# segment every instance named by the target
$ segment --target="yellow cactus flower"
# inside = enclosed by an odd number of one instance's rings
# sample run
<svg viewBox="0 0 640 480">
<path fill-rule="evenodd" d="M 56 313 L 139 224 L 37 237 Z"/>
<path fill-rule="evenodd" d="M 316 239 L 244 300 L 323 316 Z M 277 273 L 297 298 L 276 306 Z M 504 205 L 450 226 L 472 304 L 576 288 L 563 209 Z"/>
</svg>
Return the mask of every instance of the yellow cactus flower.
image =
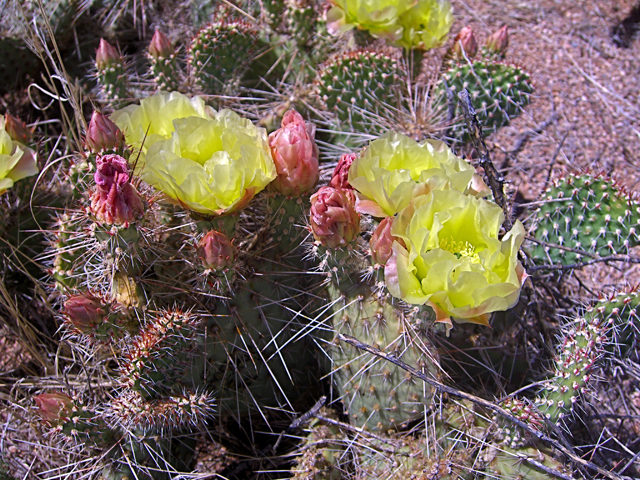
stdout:
<svg viewBox="0 0 640 480">
<path fill-rule="evenodd" d="M 139 169 L 144 165 L 146 153 L 151 146 L 157 142 L 169 138 L 174 131 L 174 120 L 189 117 L 208 118 L 212 112 L 211 108 L 206 106 L 203 99 L 197 96 L 190 98 L 178 92 L 160 92 L 141 100 L 139 105 L 130 105 L 111 114 L 110 118 L 118 127 L 124 133 L 127 143 L 133 146 L 134 150 L 140 151 L 140 157 L 136 163 Z"/>
<path fill-rule="evenodd" d="M 524 226 L 518 220 L 501 241 L 498 236 L 504 213 L 496 204 L 453 190 L 434 190 L 413 200 L 410 205 L 398 214 L 391 228 L 391 234 L 402 241 L 394 241 L 391 256 L 385 267 L 385 279 L 391 295 L 413 304 L 428 304 L 434 308 L 438 321 L 451 325 L 450 317 L 459 322 L 487 324 L 488 313 L 510 309 L 517 303 L 526 273 L 516 257 L 525 235 Z"/>
<path fill-rule="evenodd" d="M 34 175 L 38 173 L 37 156 L 36 152 L 13 138 L 7 130 L 7 122 L 5 116 L 0 116 L 0 194 L 4 193 L 13 186 L 15 182 L 23 178 Z"/>
<path fill-rule="evenodd" d="M 483 196 L 488 193 L 488 188 L 469 163 L 458 157 L 442 142 L 434 140 L 426 140 L 419 143 L 408 137 L 396 132 L 389 132 L 378 139 L 371 142 L 363 154 L 354 160 L 349 170 L 348 183 L 358 191 L 357 211 L 379 217 L 392 216 L 409 205 L 413 198 L 426 193 L 435 188 L 450 188 L 466 193 Z"/>
<path fill-rule="evenodd" d="M 276 176 L 276 170 L 269 147 L 266 130 L 259 128 L 230 110 L 222 110 L 218 113 L 212 112 L 212 118 L 202 118 L 195 116 L 174 120 L 175 130 L 169 139 L 157 142 L 150 146 L 147 152 L 145 166 L 142 172 L 143 179 L 188 209 L 207 215 L 218 215 L 238 210 L 246 205 L 254 195 L 266 187 Z"/>
<path fill-rule="evenodd" d="M 397 41 L 397 45 L 408 49 L 415 48 L 426 50 L 440 46 L 446 39 L 453 22 L 453 11 L 450 2 L 445 0 L 420 0 L 415 6 L 404 13 L 398 18 L 398 23 L 402 28 L 402 37 Z"/>
<path fill-rule="evenodd" d="M 326 16 L 328 30 L 334 35 L 343 33 L 355 27 L 369 31 L 371 35 L 393 42 L 400 40 L 403 34 L 403 29 L 398 23 L 399 17 L 420 2 L 416 0 L 332 0 L 333 6 L 328 11 Z"/>
</svg>

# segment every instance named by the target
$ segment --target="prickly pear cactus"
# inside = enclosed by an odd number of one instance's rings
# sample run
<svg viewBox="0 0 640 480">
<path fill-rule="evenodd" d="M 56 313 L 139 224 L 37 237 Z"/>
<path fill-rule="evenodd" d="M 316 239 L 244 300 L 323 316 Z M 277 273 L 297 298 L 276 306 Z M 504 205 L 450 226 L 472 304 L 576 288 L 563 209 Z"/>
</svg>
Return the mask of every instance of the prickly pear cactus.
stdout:
<svg viewBox="0 0 640 480">
<path fill-rule="evenodd" d="M 543 205 L 535 212 L 534 237 L 543 243 L 536 246 L 530 252 L 533 259 L 538 262 L 565 265 L 578 264 L 589 259 L 614 255 L 628 254 L 630 248 L 639 244 L 638 234 L 640 218 L 640 206 L 634 197 L 612 179 L 604 175 L 587 172 L 573 172 L 554 180 L 545 193 Z"/>
<path fill-rule="evenodd" d="M 603 296 L 590 310 L 586 315 L 595 319 L 608 327 L 608 336 L 606 349 L 615 352 L 616 356 L 623 358 L 629 357 L 637 358 L 640 339 L 638 337 L 640 322 L 637 311 L 640 300 L 637 287 L 624 289 L 614 294 Z"/>
</svg>

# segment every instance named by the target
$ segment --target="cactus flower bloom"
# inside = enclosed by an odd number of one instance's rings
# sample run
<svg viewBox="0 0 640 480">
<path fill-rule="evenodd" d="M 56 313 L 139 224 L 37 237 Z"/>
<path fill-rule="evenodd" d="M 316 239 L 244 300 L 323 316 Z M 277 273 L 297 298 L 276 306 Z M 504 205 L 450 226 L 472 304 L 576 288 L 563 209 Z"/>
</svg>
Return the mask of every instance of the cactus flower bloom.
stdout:
<svg viewBox="0 0 640 480">
<path fill-rule="evenodd" d="M 488 314 L 512 308 L 518 300 L 525 272 L 516 255 L 525 236 L 524 227 L 518 220 L 501 241 L 498 234 L 503 221 L 503 210 L 493 203 L 453 190 L 433 190 L 429 194 L 420 196 L 413 200 L 409 206 L 398 214 L 392 225 L 391 234 L 404 241 L 393 243 L 393 252 L 385 268 L 385 278 L 390 294 L 411 304 L 428 304 L 434 308 L 438 321 L 451 325 L 450 317 L 459 322 L 487 324 Z"/>
<path fill-rule="evenodd" d="M 398 23 L 398 17 L 420 2 L 416 0 L 332 0 L 333 6 L 327 11 L 326 18 L 328 31 L 334 35 L 341 34 L 355 27 L 369 31 L 372 36 L 392 41 L 396 41 L 402 38 L 403 29 Z"/>
<path fill-rule="evenodd" d="M 358 214 L 355 210 L 351 196 L 348 191 L 326 186 L 320 188 L 311 198 L 311 210 L 310 223 L 313 236 L 323 247 L 334 248 L 345 246 L 355 238 L 360 230 Z"/>
<path fill-rule="evenodd" d="M 121 130 L 106 116 L 96 111 L 94 111 L 86 132 L 85 142 L 85 146 L 95 153 L 107 150 L 114 150 L 125 147 L 125 139 Z"/>
<path fill-rule="evenodd" d="M 209 118 L 210 114 L 215 112 L 206 106 L 203 99 L 199 97 L 190 98 L 178 92 L 160 92 L 141 100 L 139 105 L 130 105 L 111 114 L 110 118 L 120 129 L 124 134 L 127 142 L 135 149 L 140 151 L 140 156 L 137 160 L 137 171 L 142 168 L 145 162 L 145 154 L 152 145 L 159 141 L 168 139 L 175 130 L 173 120 L 189 117 Z"/>
<path fill-rule="evenodd" d="M 197 250 L 197 254 L 200 258 L 202 264 L 204 268 L 216 271 L 222 271 L 233 267 L 235 256 L 235 248 L 226 235 L 214 230 L 212 230 L 206 233 L 198 243 Z"/>
<path fill-rule="evenodd" d="M 66 317 L 70 324 L 82 333 L 87 333 L 91 332 L 104 321 L 107 314 L 107 307 L 95 296 L 88 294 L 83 294 L 70 297 L 64 303 Z"/>
<path fill-rule="evenodd" d="M 330 181 L 329 185 L 335 188 L 352 189 L 352 186 L 349 184 L 348 179 L 349 170 L 353 162 L 358 155 L 354 153 L 350 153 L 348 154 L 343 154 L 334 170 L 332 177 Z"/>
<path fill-rule="evenodd" d="M 60 392 L 55 393 L 48 393 L 37 395 L 34 399 L 39 408 L 39 412 L 43 420 L 54 426 L 59 425 L 68 421 L 73 409 L 73 402 L 72 398 L 65 394 Z"/>
<path fill-rule="evenodd" d="M 440 46 L 446 39 L 453 22 L 453 12 L 451 4 L 448 0 L 419 0 L 414 7 L 405 12 L 399 17 L 398 22 L 402 29 L 402 36 L 397 42 L 398 45 L 407 49 L 417 48 L 423 50 L 428 50 Z"/>
<path fill-rule="evenodd" d="M 36 152 L 23 144 L 11 135 L 21 139 L 25 136 L 21 132 L 11 127 L 12 121 L 5 117 L 0 115 L 0 195 L 13 186 L 15 182 L 23 178 L 34 175 L 38 173 L 37 156 Z M 13 122 L 14 128 L 17 122 Z"/>
<path fill-rule="evenodd" d="M 131 223 L 140 219 L 144 213 L 144 202 L 135 188 L 131 183 L 126 159 L 114 154 L 97 157 L 97 168 L 94 177 L 96 188 L 91 199 L 91 212 L 96 216 L 97 220 L 108 225 L 122 225 L 126 227 Z"/>
<path fill-rule="evenodd" d="M 264 189 L 276 176 L 276 170 L 269 147 L 266 130 L 259 128 L 230 110 L 222 110 L 205 119 L 195 116 L 174 120 L 175 130 L 169 139 L 155 143 L 148 149 L 143 177 L 146 181 L 188 209 L 207 215 L 219 215 L 236 211 L 245 207 L 255 194 Z"/>
<path fill-rule="evenodd" d="M 277 176 L 270 186 L 283 195 L 297 197 L 313 188 L 319 179 L 319 150 L 314 140 L 315 134 L 315 125 L 309 122 L 305 122 L 302 116 L 294 110 L 289 110 L 283 117 L 280 128 L 269 135 L 269 144 L 277 172 Z"/>
<path fill-rule="evenodd" d="M 363 154 L 354 160 L 349 171 L 348 181 L 359 193 L 356 208 L 358 212 L 370 214 L 377 217 L 392 216 L 409 205 L 413 197 L 427 193 L 434 188 L 449 188 L 473 195 L 483 195 L 488 193 L 488 188 L 469 163 L 455 155 L 442 141 L 426 140 L 419 143 L 404 135 L 394 132 L 389 132 L 371 143 Z"/>
</svg>

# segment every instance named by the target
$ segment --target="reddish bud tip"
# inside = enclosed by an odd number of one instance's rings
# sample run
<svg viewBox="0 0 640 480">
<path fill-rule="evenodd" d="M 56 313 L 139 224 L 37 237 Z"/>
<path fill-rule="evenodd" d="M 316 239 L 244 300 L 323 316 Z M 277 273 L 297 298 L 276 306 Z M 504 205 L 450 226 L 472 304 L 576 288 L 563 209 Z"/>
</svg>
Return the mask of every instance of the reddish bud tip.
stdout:
<svg viewBox="0 0 640 480">
<path fill-rule="evenodd" d="M 28 128 L 24 122 L 17 118 L 9 114 L 5 114 L 4 119 L 4 128 L 12 140 L 24 144 L 28 143 L 32 137 L 32 131 Z"/>
<path fill-rule="evenodd" d="M 348 181 L 348 176 L 350 167 L 353 162 L 357 156 L 354 152 L 349 154 L 343 154 L 334 170 L 333 175 L 330 181 L 330 186 L 335 188 L 350 189 L 352 188 Z"/>
<path fill-rule="evenodd" d="M 455 56 L 460 59 L 464 58 L 465 54 L 469 59 L 475 56 L 478 50 L 478 43 L 474 33 L 471 27 L 468 26 L 463 28 L 455 38 L 453 48 Z"/>
<path fill-rule="evenodd" d="M 404 242 L 401 238 L 396 237 L 391 234 L 391 228 L 393 223 L 394 217 L 385 217 L 379 224 L 375 231 L 374 231 L 370 240 L 370 245 L 373 265 L 377 265 L 382 266 L 386 265 L 393 252 L 392 248 L 394 241 L 398 241 L 404 246 Z"/>
<path fill-rule="evenodd" d="M 113 64 L 121 62 L 122 58 L 118 50 L 104 39 L 101 39 L 99 46 L 96 52 L 96 65 L 99 70 L 104 70 Z"/>
<path fill-rule="evenodd" d="M 226 235 L 217 231 L 213 230 L 207 233 L 199 242 L 197 248 L 197 253 L 201 260 L 202 265 L 206 268 L 217 271 L 222 271 L 233 267 L 235 256 L 235 248 Z"/>
<path fill-rule="evenodd" d="M 100 222 L 110 225 L 122 225 L 126 226 L 140 219 L 144 213 L 144 203 L 140 195 L 129 180 L 128 165 L 126 159 L 118 155 L 112 154 L 98 157 L 96 162 L 97 168 L 94 178 L 96 185 L 91 201 L 91 211 Z"/>
<path fill-rule="evenodd" d="M 90 333 L 103 322 L 107 313 L 107 307 L 97 298 L 89 294 L 71 296 L 64 304 L 66 316 L 70 324 L 82 333 Z"/>
<path fill-rule="evenodd" d="M 150 55 L 155 59 L 163 58 L 167 58 L 174 54 L 175 52 L 168 37 L 158 30 L 156 30 L 153 36 L 148 49 Z"/>
<path fill-rule="evenodd" d="M 73 403 L 72 398 L 65 394 L 57 392 L 59 393 L 49 393 L 39 395 L 33 398 L 38 406 L 41 417 L 50 424 L 55 426 L 68 421 L 73 407 Z"/>
<path fill-rule="evenodd" d="M 113 121 L 104 115 L 96 111 L 94 111 L 86 133 L 85 144 L 90 150 L 97 153 L 107 150 L 116 150 L 124 147 L 125 143 L 124 135 Z"/>
<path fill-rule="evenodd" d="M 326 186 L 319 189 L 311 198 L 311 215 L 310 220 L 311 228 L 314 238 L 324 246 L 330 248 L 345 246 L 356 237 L 360 230 L 359 223 L 359 216 L 355 210 L 353 198 L 351 191 Z"/>
<path fill-rule="evenodd" d="M 487 49 L 497 54 L 504 54 L 508 48 L 509 40 L 508 27 L 505 25 L 495 32 L 487 39 L 486 46 Z"/>
<path fill-rule="evenodd" d="M 278 177 L 272 182 L 272 188 L 284 195 L 298 196 L 312 189 L 316 184 L 319 178 L 319 151 L 314 139 L 315 135 L 315 125 L 309 122 L 305 122 L 302 116 L 294 110 L 289 110 L 284 115 L 279 129 L 269 135 L 269 142 Z"/>
</svg>

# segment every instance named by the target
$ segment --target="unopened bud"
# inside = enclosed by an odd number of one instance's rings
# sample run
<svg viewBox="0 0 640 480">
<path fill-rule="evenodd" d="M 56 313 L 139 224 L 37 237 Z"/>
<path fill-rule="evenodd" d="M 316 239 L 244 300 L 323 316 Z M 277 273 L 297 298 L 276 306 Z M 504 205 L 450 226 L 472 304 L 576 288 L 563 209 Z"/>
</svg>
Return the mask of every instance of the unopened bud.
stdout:
<svg viewBox="0 0 640 480">
<path fill-rule="evenodd" d="M 43 420 L 54 426 L 59 425 L 68 421 L 73 408 L 73 403 L 72 398 L 65 394 L 57 392 L 59 393 L 49 393 L 38 395 L 34 399 L 39 408 L 39 412 Z"/>
<path fill-rule="evenodd" d="M 24 122 L 17 118 L 9 114 L 5 114 L 4 119 L 4 128 L 5 130 L 12 140 L 23 144 L 27 144 L 31 139 L 32 135 L 32 131 L 28 128 Z"/>
<path fill-rule="evenodd" d="M 462 29 L 455 38 L 453 49 L 456 58 L 461 59 L 465 57 L 465 55 L 470 58 L 474 57 L 478 50 L 478 43 L 474 33 L 471 27 L 467 26 Z"/>
<path fill-rule="evenodd" d="M 349 191 L 326 186 L 319 189 L 311 198 L 311 212 L 310 223 L 313 236 L 323 246 L 330 248 L 345 246 L 356 237 L 360 230 L 359 223 L 359 216 L 356 211 Z"/>
<path fill-rule="evenodd" d="M 298 196 L 312 189 L 316 184 L 319 178 L 319 150 L 314 140 L 315 134 L 315 125 L 309 122 L 305 122 L 302 116 L 294 110 L 288 110 L 282 119 L 281 128 L 269 135 L 269 144 L 278 175 L 271 185 L 275 190 L 284 195 Z"/>
<path fill-rule="evenodd" d="M 107 150 L 116 150 L 125 146 L 125 139 L 121 130 L 106 116 L 96 111 L 94 111 L 86 133 L 85 144 L 90 150 L 97 153 Z"/>
<path fill-rule="evenodd" d="M 385 217 L 379 224 L 375 231 L 374 231 L 370 240 L 370 245 L 373 265 L 385 266 L 387 262 L 393 253 L 392 248 L 394 241 L 399 241 L 404 247 L 404 241 L 398 237 L 393 236 L 391 233 L 391 228 L 393 223 L 394 217 Z"/>
<path fill-rule="evenodd" d="M 96 57 L 95 61 L 98 70 L 101 71 L 106 69 L 114 64 L 121 62 L 122 58 L 118 50 L 104 39 L 101 39 L 99 46 L 96 52 Z"/>
<path fill-rule="evenodd" d="M 118 155 L 112 154 L 98 157 L 96 162 L 97 168 L 94 178 L 96 185 L 91 201 L 91 211 L 96 217 L 98 221 L 108 225 L 122 225 L 126 227 L 141 218 L 144 213 L 144 202 L 135 188 L 129 181 L 128 165 L 126 160 Z"/>
<path fill-rule="evenodd" d="M 486 48 L 490 51 L 497 54 L 504 54 L 508 48 L 509 40 L 508 27 L 505 25 L 492 34 L 487 40 L 486 44 Z"/>
<path fill-rule="evenodd" d="M 352 188 L 348 181 L 348 176 L 350 167 L 354 160 L 358 156 L 354 152 L 349 154 L 343 154 L 334 170 L 333 175 L 330 181 L 330 186 L 337 188 L 348 189 L 352 189 Z"/>
<path fill-rule="evenodd" d="M 226 235 L 214 230 L 210 230 L 199 242 L 197 248 L 197 253 L 201 260 L 202 264 L 205 268 L 217 271 L 222 271 L 233 267 L 235 256 L 235 248 Z"/>
<path fill-rule="evenodd" d="M 64 304 L 66 316 L 70 324 L 82 333 L 90 333 L 103 322 L 107 313 L 107 308 L 100 299 L 89 294 L 71 296 Z"/>
<path fill-rule="evenodd" d="M 149 53 L 153 58 L 157 60 L 160 58 L 167 58 L 176 52 L 175 51 L 171 44 L 171 43 L 167 36 L 160 31 L 156 30 L 153 36 L 148 49 Z"/>
</svg>

